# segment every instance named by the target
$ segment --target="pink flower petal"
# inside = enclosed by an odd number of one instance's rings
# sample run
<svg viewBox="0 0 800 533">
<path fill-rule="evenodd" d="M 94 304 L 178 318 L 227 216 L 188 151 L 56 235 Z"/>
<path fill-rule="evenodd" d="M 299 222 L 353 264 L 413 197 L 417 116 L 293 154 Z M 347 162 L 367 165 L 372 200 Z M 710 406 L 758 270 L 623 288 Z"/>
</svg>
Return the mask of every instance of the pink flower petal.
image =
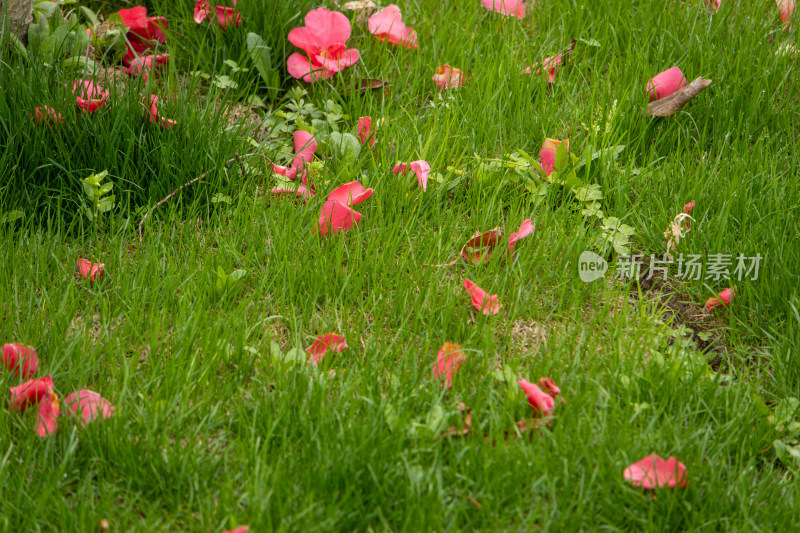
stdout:
<svg viewBox="0 0 800 533">
<path fill-rule="evenodd" d="M 353 210 L 348 206 L 336 200 L 329 200 L 322 206 L 318 224 L 320 235 L 327 235 L 347 230 L 355 226 L 361 218 L 361 214 Z"/>
<path fill-rule="evenodd" d="M 38 369 L 39 362 L 36 350 L 32 347 L 19 343 L 6 343 L 3 348 L 2 362 L 8 371 L 12 373 L 15 377 L 21 377 L 25 380 L 29 379 Z"/>
<path fill-rule="evenodd" d="M 102 89 L 102 87 L 91 80 L 86 79 L 76 80 L 73 84 L 72 91 L 80 108 L 84 111 L 93 112 L 103 105 L 109 96 L 109 92 Z"/>
<path fill-rule="evenodd" d="M 551 84 L 554 83 L 556 74 L 560 69 L 562 62 L 562 54 L 559 54 L 545 58 L 541 63 L 536 64 L 532 67 L 527 67 L 524 71 L 525 74 L 534 74 L 547 73 L 547 82 Z"/>
<path fill-rule="evenodd" d="M 487 293 L 481 288 L 466 278 L 462 284 L 470 296 L 473 306 L 485 315 L 494 315 L 498 314 L 501 305 L 496 294 L 487 297 Z"/>
<path fill-rule="evenodd" d="M 36 432 L 39 437 L 45 437 L 56 433 L 58 429 L 58 425 L 57 420 L 60 413 L 60 407 L 58 397 L 50 388 L 47 393 L 43 396 L 39 404 L 38 413 L 37 417 L 38 421 Z"/>
<path fill-rule="evenodd" d="M 227 29 L 228 27 L 233 25 L 238 26 L 241 24 L 241 13 L 233 7 L 227 7 L 215 6 L 216 15 L 218 24 L 223 31 Z"/>
<path fill-rule="evenodd" d="M 452 388 L 454 374 L 458 371 L 462 363 L 466 361 L 466 356 L 461 350 L 460 344 L 452 344 L 446 341 L 441 348 L 437 355 L 437 360 L 434 366 L 434 375 L 435 379 L 442 381 L 441 386 L 448 388 Z"/>
<path fill-rule="evenodd" d="M 72 393 L 65 398 L 64 401 L 69 415 L 80 415 L 84 423 L 88 423 L 102 416 L 103 420 L 114 416 L 115 407 L 110 402 L 94 391 L 84 389 Z"/>
<path fill-rule="evenodd" d="M 509 252 L 511 252 L 515 243 L 519 240 L 528 236 L 532 234 L 535 228 L 531 220 L 532 219 L 526 219 L 521 225 L 518 232 L 514 232 L 509 235 L 509 241 L 508 246 Z"/>
<path fill-rule="evenodd" d="M 785 24 L 786 29 L 788 30 L 791 17 L 795 9 L 795 0 L 776 0 L 776 2 L 779 7 L 779 12 L 781 17 L 781 21 Z"/>
<path fill-rule="evenodd" d="M 53 389 L 53 384 L 51 375 L 44 376 L 46 377 L 33 379 L 15 387 L 10 388 L 9 410 L 14 411 L 24 412 L 27 407 L 38 404 L 44 395 Z"/>
<path fill-rule="evenodd" d="M 647 86 L 647 90 L 650 96 L 650 100 L 658 100 L 672 94 L 686 85 L 686 80 L 684 75 L 679 67 L 675 66 L 658 74 L 649 81 Z"/>
<path fill-rule="evenodd" d="M 359 181 L 354 181 L 342 185 L 333 190 L 328 196 L 326 202 L 335 201 L 347 206 L 351 206 L 367 200 L 373 193 L 373 189 L 366 189 Z"/>
<path fill-rule="evenodd" d="M 706 4 L 710 6 L 716 14 L 718 11 L 721 5 L 722 0 L 706 0 Z"/>
<path fill-rule="evenodd" d="M 524 18 L 525 12 L 525 4 L 520 0 L 481 0 L 481 1 L 485 8 L 491 11 L 497 12 L 507 16 L 512 15 L 520 19 Z"/>
<path fill-rule="evenodd" d="M 140 74 L 144 78 L 145 84 L 148 80 L 149 73 L 155 73 L 159 65 L 165 65 L 169 62 L 170 54 L 164 54 L 162 55 L 154 55 L 140 56 L 133 59 L 128 67 L 123 67 L 121 70 L 127 73 L 135 76 Z"/>
<path fill-rule="evenodd" d="M 201 24 L 209 16 L 211 12 L 211 8 L 208 0 L 197 0 L 194 10 L 194 15 L 193 19 L 197 24 Z"/>
<path fill-rule="evenodd" d="M 311 133 L 303 130 L 295 130 L 293 134 L 293 138 L 295 153 L 295 158 L 293 159 L 292 166 L 297 172 L 301 172 L 305 169 L 305 164 L 309 163 L 313 160 L 314 154 L 317 148 L 317 141 Z"/>
<path fill-rule="evenodd" d="M 348 348 L 345 337 L 335 333 L 327 333 L 317 337 L 315 341 L 306 351 L 309 355 L 309 363 L 316 365 L 321 363 L 326 353 L 330 350 L 334 354 Z"/>
<path fill-rule="evenodd" d="M 688 485 L 688 474 L 685 466 L 674 457 L 665 460 L 654 453 L 627 467 L 623 472 L 624 479 L 630 482 L 635 486 L 650 489 L 665 487 L 673 488 L 678 487 L 682 488 Z"/>
<path fill-rule="evenodd" d="M 34 110 L 35 115 L 31 116 L 37 125 L 53 123 L 56 124 L 63 123 L 63 118 L 61 114 L 56 112 L 52 107 L 46 105 L 42 107 L 36 107 Z"/>
<path fill-rule="evenodd" d="M 77 261 L 80 274 L 84 279 L 89 279 L 90 281 L 94 281 L 102 276 L 104 272 L 104 263 L 92 263 L 86 259 L 80 257 Z"/>
<path fill-rule="evenodd" d="M 529 382 L 521 378 L 518 383 L 525 393 L 529 403 L 534 412 L 543 416 L 550 416 L 555 406 L 555 402 L 553 398 L 542 390 L 538 385 Z"/>
<path fill-rule="evenodd" d="M 711 312 L 715 308 L 720 306 L 725 307 L 729 305 L 732 299 L 735 295 L 735 290 L 732 288 L 726 288 L 720 292 L 716 298 L 712 297 L 708 299 L 705 305 L 706 312 Z"/>
<path fill-rule="evenodd" d="M 368 29 L 370 33 L 380 40 L 389 42 L 391 44 L 417 49 L 417 35 L 414 30 L 405 26 L 402 21 L 402 16 L 399 8 L 396 4 L 391 4 L 368 19 Z"/>
<path fill-rule="evenodd" d="M 357 132 L 359 140 L 363 143 L 369 142 L 370 147 L 374 146 L 376 140 L 373 132 L 372 131 L 372 121 L 371 117 L 367 116 L 358 118 Z"/>
<path fill-rule="evenodd" d="M 313 83 L 320 80 L 324 80 L 330 78 L 332 73 L 322 68 L 322 64 L 316 63 L 301 53 L 292 53 L 287 60 L 287 70 L 291 76 L 309 83 Z"/>
<path fill-rule="evenodd" d="M 555 169 L 556 150 L 563 142 L 568 151 L 569 149 L 569 138 L 562 141 L 547 138 L 544 142 L 540 152 L 541 166 L 546 176 L 549 176 Z"/>
<path fill-rule="evenodd" d="M 157 122 L 166 129 L 169 129 L 178 122 L 174 121 L 176 120 L 168 119 L 159 115 L 157 105 L 159 99 L 157 95 L 152 94 L 150 95 L 149 116 L 149 122 Z"/>
<path fill-rule="evenodd" d="M 410 170 L 414 172 L 417 178 L 419 186 L 426 192 L 427 184 L 430 172 L 430 166 L 426 160 L 419 160 L 408 163 L 398 163 L 393 169 L 393 173 L 397 174 L 406 172 Z"/>
<path fill-rule="evenodd" d="M 224 533 L 249 533 L 249 527 L 245 525 L 244 526 L 240 526 L 232 530 L 225 530 Z"/>
<path fill-rule="evenodd" d="M 350 38 L 351 28 L 350 23 L 346 16 L 341 13 L 322 8 L 318 8 L 307 13 L 305 19 L 305 26 L 290 30 L 287 40 L 305 52 L 306 58 L 299 54 L 292 54 L 287 61 L 287 68 L 291 76 L 309 82 L 315 82 L 329 77 L 359 60 L 359 51 L 355 49 L 346 49 L 346 41 Z M 321 69 L 319 73 L 313 71 Z"/>
<path fill-rule="evenodd" d="M 553 398 L 559 397 L 560 390 L 553 380 L 550 378 L 545 377 L 539 379 L 539 385 L 547 394 Z"/>
<path fill-rule="evenodd" d="M 440 65 L 435 71 L 434 75 L 432 78 L 435 84 L 438 89 L 444 89 L 453 88 L 457 89 L 463 86 L 464 81 L 463 76 L 461 71 L 448 65 Z"/>
</svg>

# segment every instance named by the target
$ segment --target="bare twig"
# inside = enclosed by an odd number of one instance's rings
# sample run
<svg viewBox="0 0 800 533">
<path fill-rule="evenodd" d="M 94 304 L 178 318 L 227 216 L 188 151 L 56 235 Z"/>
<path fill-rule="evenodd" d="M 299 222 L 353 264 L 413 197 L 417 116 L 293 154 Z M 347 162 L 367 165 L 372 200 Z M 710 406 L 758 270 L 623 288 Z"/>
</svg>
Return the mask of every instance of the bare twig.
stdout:
<svg viewBox="0 0 800 533">
<path fill-rule="evenodd" d="M 199 176 L 189 181 L 177 188 L 153 206 L 143 217 L 139 224 L 138 231 L 140 242 L 143 241 L 143 227 L 144 223 L 150 214 L 158 207 L 165 203 L 183 189 L 201 180 L 207 175 L 218 168 L 216 166 L 211 169 L 203 173 Z M 249 153 L 241 156 L 241 158 L 260 157 L 270 161 L 267 157 L 262 154 L 254 153 Z M 235 152 L 235 157 L 224 162 L 226 165 L 235 161 L 242 165 L 241 160 L 239 155 Z M 244 172 L 243 165 L 241 170 Z"/>
<path fill-rule="evenodd" d="M 672 115 L 682 108 L 685 104 L 706 88 L 711 84 L 711 80 L 709 80 L 699 77 L 687 85 L 669 96 L 659 99 L 647 105 L 647 114 L 654 116 L 664 117 Z"/>
</svg>

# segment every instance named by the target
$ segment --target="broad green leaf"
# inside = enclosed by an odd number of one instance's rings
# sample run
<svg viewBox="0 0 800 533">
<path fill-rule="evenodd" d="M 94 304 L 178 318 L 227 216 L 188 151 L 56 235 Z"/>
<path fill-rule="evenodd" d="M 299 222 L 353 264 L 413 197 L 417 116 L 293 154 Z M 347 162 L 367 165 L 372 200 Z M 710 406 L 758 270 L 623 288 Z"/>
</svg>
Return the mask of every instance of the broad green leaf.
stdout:
<svg viewBox="0 0 800 533">
<path fill-rule="evenodd" d="M 234 281 L 238 281 L 244 277 L 247 273 L 247 271 L 243 269 L 238 269 L 233 271 L 230 275 L 230 279 Z"/>
<path fill-rule="evenodd" d="M 37 22 L 30 24 L 28 28 L 28 41 L 29 49 L 34 53 L 38 54 L 42 48 L 43 43 L 50 35 L 50 27 L 48 21 L 45 17 L 39 17 Z"/>
<path fill-rule="evenodd" d="M 100 23 L 94 11 L 87 7 L 83 6 L 79 6 L 84 15 L 89 22 L 92 26 L 96 26 Z"/>
<path fill-rule="evenodd" d="M 265 43 L 261 36 L 255 33 L 248 33 L 246 40 L 247 48 L 253 63 L 265 84 L 269 88 L 276 88 L 277 82 L 278 74 L 272 63 L 271 50 Z"/>
</svg>

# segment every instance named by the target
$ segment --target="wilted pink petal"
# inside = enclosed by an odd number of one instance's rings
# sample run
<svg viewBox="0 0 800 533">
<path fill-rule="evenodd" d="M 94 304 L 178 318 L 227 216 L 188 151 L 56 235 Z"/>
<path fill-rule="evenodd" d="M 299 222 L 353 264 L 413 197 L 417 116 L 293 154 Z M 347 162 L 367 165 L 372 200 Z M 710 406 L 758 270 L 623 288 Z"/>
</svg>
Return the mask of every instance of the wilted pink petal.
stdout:
<svg viewBox="0 0 800 533">
<path fill-rule="evenodd" d="M 329 200 L 322 206 L 318 224 L 320 235 L 325 235 L 332 234 L 350 229 L 358 223 L 361 217 L 361 214 L 353 210 L 348 206 L 336 200 Z"/>
<path fill-rule="evenodd" d="M 91 282 L 102 277 L 104 270 L 104 263 L 92 263 L 86 259 L 80 257 L 77 261 L 80 274 L 84 279 L 89 279 Z"/>
<path fill-rule="evenodd" d="M 121 70 L 127 73 L 135 76 L 141 74 L 146 84 L 148 80 L 149 73 L 156 73 L 157 67 L 160 65 L 165 65 L 169 62 L 170 54 L 164 54 L 162 55 L 154 55 L 140 56 L 133 59 L 128 67 L 123 67 Z"/>
<path fill-rule="evenodd" d="M 197 24 L 201 24 L 211 13 L 211 8 L 208 0 L 197 0 L 194 10 L 194 20 Z"/>
<path fill-rule="evenodd" d="M 672 94 L 686 85 L 686 80 L 684 75 L 679 67 L 675 66 L 658 74 L 649 81 L 647 87 L 651 101 L 663 98 Z"/>
<path fill-rule="evenodd" d="M 557 147 L 563 143 L 569 152 L 569 138 L 562 141 L 547 138 L 544 142 L 540 152 L 541 166 L 546 176 L 549 176 L 555 169 L 555 164 Z"/>
<path fill-rule="evenodd" d="M 15 377 L 21 377 L 26 380 L 36 372 L 39 362 L 36 350 L 21 343 L 6 343 L 3 348 L 2 362 L 8 371 L 12 373 Z"/>
<path fill-rule="evenodd" d="M 560 394 L 560 390 L 553 380 L 550 378 L 544 377 L 546 378 L 540 378 L 539 385 L 547 394 L 553 398 L 556 398 Z"/>
<path fill-rule="evenodd" d="M 434 378 L 443 382 L 439 385 L 449 388 L 452 386 L 454 373 L 458 371 L 462 363 L 466 360 L 466 356 L 461 350 L 460 344 L 452 344 L 446 341 L 441 348 L 437 355 L 437 360 L 434 366 Z"/>
<path fill-rule="evenodd" d="M 215 6 L 217 21 L 218 24 L 222 30 L 226 30 L 231 25 L 239 26 L 241 23 L 241 13 L 233 7 L 225 7 Z"/>
<path fill-rule="evenodd" d="M 708 299 L 705 305 L 705 310 L 710 313 L 714 308 L 722 306 L 725 307 L 730 305 L 731 300 L 735 295 L 735 290 L 732 288 L 726 288 L 720 292 L 716 298 L 712 297 Z"/>
<path fill-rule="evenodd" d="M 44 376 L 46 377 L 33 379 L 15 387 L 10 387 L 10 393 L 9 410 L 16 411 L 24 412 L 27 407 L 38 404 L 43 396 L 53 389 L 53 384 L 51 375 Z"/>
<path fill-rule="evenodd" d="M 691 214 L 691 213 L 694 208 L 696 204 L 694 201 L 689 201 L 684 207 L 682 211 L 683 213 L 687 214 Z"/>
<path fill-rule="evenodd" d="M 364 201 L 370 197 L 373 193 L 373 189 L 366 189 L 359 181 L 354 181 L 342 185 L 333 190 L 328 196 L 326 201 L 336 201 L 346 206 L 351 206 Z"/>
<path fill-rule="evenodd" d="M 776 2 L 779 7 L 780 17 L 781 15 L 781 20 L 785 25 L 785 30 L 786 28 L 788 31 L 790 19 L 795 9 L 795 0 L 776 0 Z"/>
<path fill-rule="evenodd" d="M 547 80 L 550 84 L 554 83 L 556 73 L 557 73 L 561 66 L 562 62 L 562 54 L 558 54 L 555 56 L 551 56 L 544 59 L 541 63 L 534 65 L 534 67 L 527 67 L 524 71 L 525 74 L 538 74 L 543 73 L 547 74 Z"/>
<path fill-rule="evenodd" d="M 31 116 L 37 125 L 53 123 L 56 124 L 63 123 L 63 118 L 61 114 L 56 112 L 52 107 L 46 105 L 42 107 L 37 107 L 33 110 L 35 114 Z"/>
<path fill-rule="evenodd" d="M 348 347 L 344 336 L 334 333 L 328 333 L 323 335 L 318 336 L 315 341 L 306 351 L 309 355 L 309 363 L 317 365 L 321 363 L 326 353 L 330 350 L 335 354 L 340 352 Z"/>
<path fill-rule="evenodd" d="M 448 65 L 441 65 L 435 70 L 435 73 L 432 78 L 437 88 L 442 89 L 453 88 L 458 89 L 463 85 L 464 81 L 461 71 Z"/>
<path fill-rule="evenodd" d="M 538 385 L 529 382 L 526 380 L 522 379 L 518 381 L 518 383 L 525 393 L 533 411 L 543 416 L 550 416 L 555 406 L 555 402 L 553 398 L 542 390 Z"/>
<path fill-rule="evenodd" d="M 396 4 L 391 4 L 368 19 L 368 31 L 382 41 L 386 41 L 392 44 L 417 49 L 417 35 L 414 30 L 405 26 L 402 21 L 402 16 L 399 8 Z"/>
<path fill-rule="evenodd" d="M 301 173 L 304 171 L 305 165 L 313 160 L 315 152 L 317 148 L 317 141 L 311 133 L 303 130 L 296 130 L 293 134 L 293 139 L 295 151 L 295 157 L 292 162 L 291 166 L 296 172 Z"/>
<path fill-rule="evenodd" d="M 514 232 L 509 235 L 508 249 L 510 253 L 514 245 L 517 241 L 528 236 L 532 234 L 535 228 L 531 220 L 532 219 L 526 219 L 521 225 L 518 232 Z"/>
<path fill-rule="evenodd" d="M 74 392 L 67 396 L 64 401 L 68 415 L 80 415 L 84 422 L 88 423 L 102 416 L 103 420 L 113 416 L 115 408 L 110 402 L 94 391 L 84 389 Z"/>
<path fill-rule="evenodd" d="M 706 0 L 706 4 L 710 6 L 716 14 L 717 11 L 718 13 L 719 8 L 721 5 L 722 0 Z"/>
<path fill-rule="evenodd" d="M 624 479 L 630 482 L 635 486 L 650 489 L 665 487 L 673 488 L 678 487 L 682 488 L 688 485 L 688 474 L 684 465 L 674 457 L 665 460 L 654 453 L 627 467 L 624 471 Z"/>
<path fill-rule="evenodd" d="M 430 166 L 426 160 L 418 160 L 408 163 L 398 163 L 393 169 L 394 174 L 404 173 L 410 170 L 414 172 L 417 178 L 419 186 L 426 192 L 427 184 L 430 172 Z"/>
<path fill-rule="evenodd" d="M 102 87 L 91 80 L 85 79 L 81 79 L 73 83 L 72 91 L 80 108 L 84 111 L 93 112 L 97 110 L 106 100 L 109 96 L 109 92 L 102 89 Z"/>
<path fill-rule="evenodd" d="M 497 294 L 492 295 L 487 297 L 487 293 L 481 288 L 466 278 L 463 283 L 464 288 L 469 293 L 473 306 L 485 315 L 496 315 L 499 311 L 501 304 L 499 303 Z"/>
<path fill-rule="evenodd" d="M 58 397 L 50 388 L 40 401 L 37 415 L 38 421 L 36 432 L 39 437 L 45 437 L 57 432 L 58 428 L 57 420 L 60 412 L 60 407 Z"/>
<path fill-rule="evenodd" d="M 331 77 L 344 68 L 352 65 L 359 60 L 359 51 L 355 49 L 346 49 L 346 41 L 350 38 L 351 28 L 348 18 L 340 12 L 331 11 L 323 7 L 308 11 L 305 18 L 305 26 L 292 29 L 288 35 L 288 40 L 293 44 L 305 52 L 305 56 L 296 53 L 291 55 L 287 61 L 287 69 L 290 75 L 296 78 L 301 78 L 307 82 L 313 82 Z"/>
<path fill-rule="evenodd" d="M 164 44 L 166 39 L 164 32 L 168 27 L 165 17 L 147 17 L 147 8 L 139 5 L 129 9 L 121 9 L 117 13 L 122 19 L 127 30 L 128 52 L 122 60 L 125 65 L 129 65 L 137 55 L 146 55 L 152 48 L 154 43 Z"/>
<path fill-rule="evenodd" d="M 157 95 L 152 94 L 150 95 L 149 114 L 149 122 L 157 122 L 166 129 L 170 129 L 173 125 L 177 124 L 175 120 L 169 119 L 159 115 L 157 105 L 159 99 Z"/>
<path fill-rule="evenodd" d="M 491 11 L 497 12 L 507 16 L 512 15 L 520 19 L 524 18 L 525 12 L 525 4 L 520 0 L 481 0 L 485 8 Z"/>
<path fill-rule="evenodd" d="M 362 144 L 366 142 L 369 142 L 370 147 L 374 146 L 376 140 L 373 132 L 372 131 L 372 121 L 371 117 L 367 116 L 358 118 L 357 133 L 359 138 Z"/>
</svg>

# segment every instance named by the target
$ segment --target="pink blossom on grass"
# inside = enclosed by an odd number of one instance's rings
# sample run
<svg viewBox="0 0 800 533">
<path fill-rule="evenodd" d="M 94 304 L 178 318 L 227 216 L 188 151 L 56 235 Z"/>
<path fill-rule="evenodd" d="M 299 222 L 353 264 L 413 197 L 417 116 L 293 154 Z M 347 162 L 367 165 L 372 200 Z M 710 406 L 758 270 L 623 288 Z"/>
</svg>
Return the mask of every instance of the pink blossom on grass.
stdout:
<svg viewBox="0 0 800 533">
<path fill-rule="evenodd" d="M 481 0 L 481 1 L 485 8 L 491 11 L 497 12 L 507 16 L 511 15 L 521 19 L 525 16 L 525 4 L 520 0 Z"/>
<path fill-rule="evenodd" d="M 539 379 L 539 384 L 540 388 L 544 390 L 548 395 L 555 399 L 558 397 L 561 391 L 552 378 L 544 377 Z"/>
<path fill-rule="evenodd" d="M 57 432 L 58 426 L 57 420 L 60 413 L 60 406 L 58 397 L 53 391 L 51 387 L 42 398 L 39 404 L 37 416 L 38 422 L 36 432 L 39 437 L 45 437 L 53 434 Z"/>
<path fill-rule="evenodd" d="M 85 425 L 92 421 L 99 418 L 107 419 L 114 415 L 115 408 L 111 403 L 96 392 L 87 389 L 83 389 L 72 393 L 64 399 L 66 410 L 69 415 L 79 415 Z"/>
<path fill-rule="evenodd" d="M 628 466 L 623 473 L 624 479 L 634 485 L 645 489 L 686 487 L 688 483 L 688 473 L 685 466 L 674 457 L 665 460 L 654 453 Z"/>
<path fill-rule="evenodd" d="M 554 83 L 556 74 L 561 67 L 563 55 L 561 53 L 556 55 L 545 58 L 542 62 L 531 67 L 527 67 L 524 71 L 525 74 L 547 74 L 547 82 L 551 84 Z"/>
<path fill-rule="evenodd" d="M 321 209 L 320 216 L 318 222 L 318 232 L 323 236 L 348 230 L 355 226 L 361 219 L 361 214 L 355 211 L 348 206 L 336 200 L 327 200 Z"/>
<path fill-rule="evenodd" d="M 722 0 L 706 0 L 706 4 L 713 9 L 714 13 L 718 12 L 722 2 Z"/>
<path fill-rule="evenodd" d="M 166 38 L 164 32 L 168 27 L 165 17 L 147 17 L 147 8 L 139 5 L 129 9 L 122 9 L 117 12 L 127 29 L 128 51 L 122 61 L 126 65 L 130 65 L 137 55 L 141 56 L 152 50 L 154 44 L 165 44 Z"/>
<path fill-rule="evenodd" d="M 198 24 L 200 24 L 204 21 L 210 16 L 211 12 L 211 8 L 209 0 L 197 0 L 196 4 L 195 4 L 193 20 Z"/>
<path fill-rule="evenodd" d="M 396 174 L 405 173 L 412 170 L 416 175 L 419 186 L 425 191 L 427 190 L 427 185 L 430 172 L 430 166 L 426 160 L 418 160 L 408 163 L 398 163 L 393 169 L 393 173 Z"/>
<path fill-rule="evenodd" d="M 105 103 L 109 96 L 109 92 L 102 89 L 100 85 L 91 80 L 86 79 L 76 80 L 73 84 L 72 91 L 80 108 L 84 111 L 93 112 Z"/>
<path fill-rule="evenodd" d="M 390 44 L 404 46 L 408 48 L 417 48 L 417 35 L 414 30 L 405 26 L 402 21 L 402 16 L 399 8 L 396 4 L 391 4 L 368 19 L 368 29 L 370 33 L 380 40 L 389 42 Z"/>
<path fill-rule="evenodd" d="M 714 308 L 719 307 L 726 307 L 730 304 L 732 299 L 735 295 L 735 288 L 727 288 L 718 293 L 717 297 L 712 297 L 708 299 L 704 307 L 706 311 L 710 313 Z"/>
<path fill-rule="evenodd" d="M 217 21 L 218 25 L 223 31 L 232 26 L 240 26 L 242 20 L 241 17 L 241 13 L 233 7 L 229 7 L 215 6 Z"/>
<path fill-rule="evenodd" d="M 457 89 L 463 86 L 464 81 L 462 72 L 458 69 L 452 67 L 448 65 L 440 65 L 435 71 L 434 75 L 432 78 L 436 87 L 439 89 L 446 89 L 453 88 Z"/>
<path fill-rule="evenodd" d="M 549 176 L 555 169 L 556 152 L 558 147 L 563 143 L 569 152 L 569 138 L 562 141 L 547 138 L 544 142 L 540 151 L 541 167 L 546 176 Z"/>
<path fill-rule="evenodd" d="M 357 131 L 358 137 L 362 144 L 368 142 L 370 147 L 374 146 L 376 141 L 374 133 L 372 130 L 372 118 L 368 116 L 364 117 L 360 117 L 358 120 Z"/>
<path fill-rule="evenodd" d="M 18 386 L 10 388 L 9 410 L 16 411 L 24 412 L 30 406 L 37 405 L 44 396 L 53 389 L 52 376 L 48 375 L 42 378 L 36 378 L 28 381 Z"/>
<path fill-rule="evenodd" d="M 464 279 L 463 286 L 470 296 L 472 304 L 476 309 L 480 311 L 485 315 L 494 315 L 498 314 L 501 305 L 496 294 L 490 296 L 481 288 L 468 279 Z"/>
<path fill-rule="evenodd" d="M 672 94 L 686 85 L 686 79 L 680 68 L 675 66 L 654 76 L 648 83 L 647 90 L 651 101 L 658 100 L 668 96 Z"/>
<path fill-rule="evenodd" d="M 535 227 L 530 219 L 526 219 L 521 225 L 518 231 L 510 234 L 509 237 L 508 248 L 509 252 L 512 252 L 514 246 L 517 241 L 530 235 L 535 231 Z"/>
<path fill-rule="evenodd" d="M 56 112 L 54 108 L 45 105 L 45 106 L 35 108 L 34 113 L 31 117 L 37 125 L 48 124 L 52 123 L 57 124 L 63 123 L 63 118 L 61 114 Z"/>
<path fill-rule="evenodd" d="M 352 206 L 368 199 L 373 193 L 373 188 L 366 189 L 359 181 L 354 181 L 342 185 L 333 190 L 328 196 L 326 201 L 336 201 L 346 206 Z"/>
<path fill-rule="evenodd" d="M 36 350 L 32 347 L 19 343 L 6 343 L 3 348 L 2 362 L 6 369 L 16 377 L 21 377 L 25 380 L 29 379 L 38 369 L 39 362 Z"/>
<path fill-rule="evenodd" d="M 128 67 L 124 67 L 120 70 L 134 76 L 141 74 L 146 84 L 150 73 L 156 74 L 158 66 L 167 64 L 170 58 L 170 54 L 164 54 L 162 55 L 152 55 L 140 56 L 133 59 Z"/>
<path fill-rule="evenodd" d="M 318 365 L 322 362 L 325 355 L 328 351 L 335 354 L 340 352 L 348 348 L 345 337 L 336 333 L 326 333 L 328 334 L 319 335 L 314 342 L 306 351 L 309 355 L 308 363 Z"/>
<path fill-rule="evenodd" d="M 781 18 L 781 20 L 784 24 L 787 31 L 789 28 L 789 23 L 795 9 L 795 0 L 776 0 Z"/>
<path fill-rule="evenodd" d="M 462 363 L 466 361 L 466 357 L 459 344 L 453 344 L 445 342 L 438 353 L 436 362 L 434 366 L 434 377 L 441 382 L 440 385 L 446 388 L 452 388 L 454 374 L 458 371 Z"/>
<path fill-rule="evenodd" d="M 538 385 L 531 383 L 521 378 L 518 383 L 525 393 L 532 409 L 539 415 L 546 416 L 550 416 L 555 406 L 555 402 L 553 398 L 542 390 Z"/>
<path fill-rule="evenodd" d="M 150 97 L 149 108 L 149 112 L 148 116 L 150 122 L 157 122 L 166 129 L 169 129 L 177 123 L 176 120 L 168 119 L 160 115 L 158 111 L 157 104 L 159 97 L 151 93 Z"/>
<path fill-rule="evenodd" d="M 305 26 L 291 29 L 287 39 L 305 53 L 292 53 L 287 60 L 287 69 L 290 75 L 308 82 L 314 82 L 330 78 L 342 70 L 356 63 L 359 59 L 359 51 L 355 49 L 347 49 L 346 43 L 351 33 L 351 26 L 347 17 L 341 13 L 323 8 L 318 8 L 307 13 L 305 19 Z"/>
<path fill-rule="evenodd" d="M 89 279 L 89 281 L 94 281 L 102 277 L 104 270 L 104 263 L 93 263 L 88 260 L 80 257 L 77 261 L 80 274 L 84 279 Z"/>
</svg>

